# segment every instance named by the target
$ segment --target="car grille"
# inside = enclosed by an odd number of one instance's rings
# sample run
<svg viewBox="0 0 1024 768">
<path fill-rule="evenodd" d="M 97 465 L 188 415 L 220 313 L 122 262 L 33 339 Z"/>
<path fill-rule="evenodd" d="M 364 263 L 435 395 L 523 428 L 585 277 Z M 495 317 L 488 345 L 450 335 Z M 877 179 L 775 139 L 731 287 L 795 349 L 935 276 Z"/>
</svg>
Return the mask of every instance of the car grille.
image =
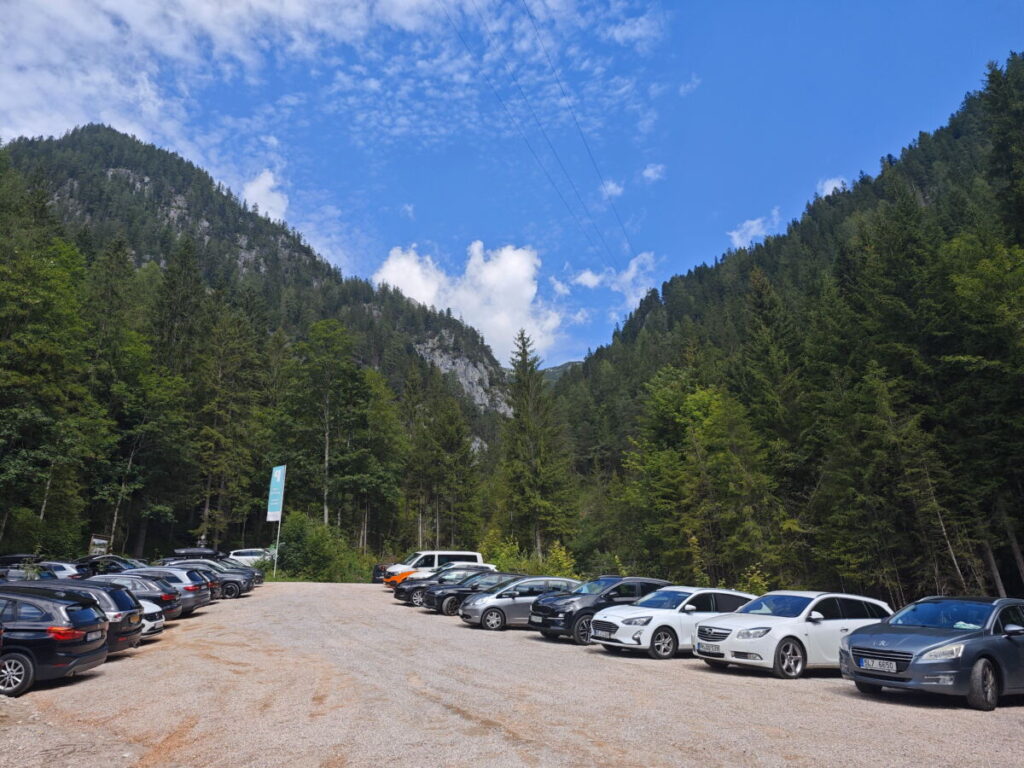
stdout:
<svg viewBox="0 0 1024 768">
<path fill-rule="evenodd" d="M 594 620 L 591 625 L 592 629 L 597 630 L 610 632 L 614 633 L 619 629 L 618 625 L 611 622 L 600 620 Z"/>
<path fill-rule="evenodd" d="M 909 652 L 860 647 L 852 647 L 852 653 L 855 658 L 865 658 L 892 661 L 896 663 L 896 668 L 899 673 L 905 671 L 912 661 L 913 654 Z"/>
<path fill-rule="evenodd" d="M 713 627 L 699 626 L 697 630 L 698 639 L 713 642 L 726 639 L 731 633 L 731 629 L 726 629 Z"/>
<path fill-rule="evenodd" d="M 531 608 L 532 612 L 541 616 L 551 616 L 555 613 L 555 609 L 552 607 L 547 605 L 535 603 Z"/>
</svg>

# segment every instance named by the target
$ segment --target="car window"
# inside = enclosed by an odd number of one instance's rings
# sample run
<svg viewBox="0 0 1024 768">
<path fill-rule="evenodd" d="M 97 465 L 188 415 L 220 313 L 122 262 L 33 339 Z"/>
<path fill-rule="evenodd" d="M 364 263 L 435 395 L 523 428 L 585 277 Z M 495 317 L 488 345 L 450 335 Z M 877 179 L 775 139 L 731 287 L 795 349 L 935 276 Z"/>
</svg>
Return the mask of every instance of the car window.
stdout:
<svg viewBox="0 0 1024 768">
<path fill-rule="evenodd" d="M 0 600 L 0 623 L 7 621 L 14 621 L 16 614 L 16 607 L 14 601 L 6 600 Z"/>
<path fill-rule="evenodd" d="M 994 627 L 994 634 L 1003 634 L 1007 625 L 1013 625 L 1024 626 L 1024 609 L 1020 606 L 1009 606 L 1001 611 Z"/>
<path fill-rule="evenodd" d="M 816 611 L 822 614 L 825 620 L 829 621 L 842 619 L 843 617 L 837 598 L 824 598 L 813 605 L 811 611 Z"/>
<path fill-rule="evenodd" d="M 743 596 L 726 593 L 715 593 L 716 611 L 724 613 L 733 612 L 749 601 L 749 598 Z"/>
<path fill-rule="evenodd" d="M 531 581 L 527 582 L 524 582 L 514 588 L 521 596 L 538 596 L 545 593 L 547 591 L 545 582 L 541 581 Z"/>
<path fill-rule="evenodd" d="M 692 605 L 697 612 L 715 612 L 715 603 L 713 593 L 701 593 L 694 596 L 688 601 L 687 605 Z"/>
<path fill-rule="evenodd" d="M 868 604 L 860 600 L 848 598 L 840 598 L 838 601 L 844 618 L 849 619 L 869 619 L 874 618 L 868 608 Z"/>
<path fill-rule="evenodd" d="M 22 602 L 19 604 L 18 617 L 19 621 L 43 621 L 48 618 L 48 614 L 35 605 L 30 603 Z"/>
<path fill-rule="evenodd" d="M 639 596 L 639 584 L 635 582 L 622 583 L 612 588 L 606 593 L 606 597 L 611 598 L 634 597 Z"/>
<path fill-rule="evenodd" d="M 642 582 L 639 584 L 640 590 L 639 595 L 645 595 L 651 592 L 655 591 L 666 585 L 650 582 Z"/>
<path fill-rule="evenodd" d="M 413 567 L 423 568 L 428 567 L 433 567 L 435 564 L 435 555 L 424 555 L 418 560 L 413 564 Z"/>
<path fill-rule="evenodd" d="M 461 559 L 456 555 L 452 555 L 437 555 L 437 565 L 439 566 L 447 564 L 451 562 L 455 562 Z"/>
</svg>

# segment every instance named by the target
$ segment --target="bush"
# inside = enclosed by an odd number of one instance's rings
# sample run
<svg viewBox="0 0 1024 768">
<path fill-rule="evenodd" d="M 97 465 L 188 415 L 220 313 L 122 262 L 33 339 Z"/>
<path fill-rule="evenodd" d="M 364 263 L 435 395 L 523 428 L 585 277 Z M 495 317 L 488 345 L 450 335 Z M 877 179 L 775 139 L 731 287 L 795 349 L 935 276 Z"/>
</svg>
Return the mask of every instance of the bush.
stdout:
<svg viewBox="0 0 1024 768">
<path fill-rule="evenodd" d="M 292 577 L 313 581 L 330 582 L 369 582 L 375 560 L 374 556 L 357 552 L 333 527 L 311 519 L 301 512 L 293 512 L 285 517 L 281 531 L 281 545 L 278 556 L 279 576 Z"/>
</svg>

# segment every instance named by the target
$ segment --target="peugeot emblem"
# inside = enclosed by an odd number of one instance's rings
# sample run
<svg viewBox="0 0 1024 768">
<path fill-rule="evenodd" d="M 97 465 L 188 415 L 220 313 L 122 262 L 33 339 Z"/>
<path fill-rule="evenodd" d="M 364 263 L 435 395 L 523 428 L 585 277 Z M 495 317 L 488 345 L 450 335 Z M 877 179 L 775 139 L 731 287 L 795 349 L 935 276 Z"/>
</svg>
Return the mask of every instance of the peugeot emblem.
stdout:
<svg viewBox="0 0 1024 768">
<path fill-rule="evenodd" d="M 888 642 L 884 640 L 880 640 L 875 642 L 875 646 L 878 647 L 886 647 Z"/>
</svg>

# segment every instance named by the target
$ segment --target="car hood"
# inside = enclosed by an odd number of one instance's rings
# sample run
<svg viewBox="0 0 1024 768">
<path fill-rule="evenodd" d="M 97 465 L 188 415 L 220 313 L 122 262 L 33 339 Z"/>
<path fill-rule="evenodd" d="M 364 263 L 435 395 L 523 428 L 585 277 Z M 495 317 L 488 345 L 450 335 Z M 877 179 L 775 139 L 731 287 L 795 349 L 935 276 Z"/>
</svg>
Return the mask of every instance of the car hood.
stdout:
<svg viewBox="0 0 1024 768">
<path fill-rule="evenodd" d="M 850 646 L 859 646 L 869 648 L 916 653 L 952 642 L 966 641 L 979 637 L 983 634 L 983 630 L 963 631 L 935 628 L 903 626 L 894 626 L 887 623 L 879 623 L 857 629 L 848 635 Z"/>
<path fill-rule="evenodd" d="M 569 592 L 558 592 L 553 594 L 545 595 L 536 599 L 537 604 L 549 606 L 556 608 L 571 602 L 579 601 L 582 603 L 592 603 L 597 595 L 577 594 Z"/>
<path fill-rule="evenodd" d="M 784 623 L 800 621 L 799 617 L 791 618 L 760 614 L 748 614 L 728 613 L 699 621 L 698 626 L 707 625 L 723 628 L 736 629 L 755 627 L 773 626 Z"/>
<path fill-rule="evenodd" d="M 664 616 L 670 614 L 677 613 L 676 609 L 655 608 L 631 605 L 620 605 L 603 609 L 596 614 L 595 619 L 606 618 L 621 621 L 627 619 L 641 616 L 656 615 Z"/>
</svg>

